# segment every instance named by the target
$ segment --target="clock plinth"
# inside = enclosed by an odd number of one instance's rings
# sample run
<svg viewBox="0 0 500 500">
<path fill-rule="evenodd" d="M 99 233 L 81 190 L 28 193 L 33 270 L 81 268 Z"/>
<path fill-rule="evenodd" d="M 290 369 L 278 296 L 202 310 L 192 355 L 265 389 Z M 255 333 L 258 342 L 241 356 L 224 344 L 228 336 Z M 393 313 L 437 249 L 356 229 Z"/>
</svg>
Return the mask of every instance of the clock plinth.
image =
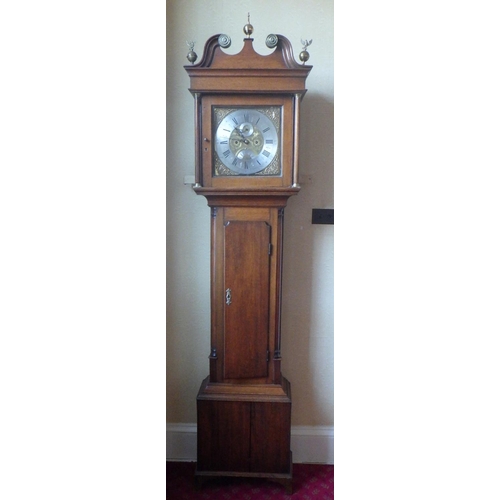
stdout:
<svg viewBox="0 0 500 500">
<path fill-rule="evenodd" d="M 281 297 L 284 211 L 289 197 L 298 194 L 298 157 L 300 103 L 306 91 L 305 80 L 312 67 L 295 62 L 290 42 L 282 35 L 268 35 L 273 52 L 265 57 L 255 52 L 252 38 L 247 38 L 240 53 L 230 56 L 223 51 L 229 37 L 215 35 L 207 41 L 200 63 L 185 68 L 190 77 L 190 90 L 195 99 L 195 193 L 206 197 L 211 213 L 211 339 L 208 376 L 202 383 L 197 396 L 198 456 L 196 476 L 199 483 L 212 476 L 235 476 L 268 478 L 279 482 L 292 492 L 291 413 L 292 402 L 290 382 L 281 374 Z"/>
<path fill-rule="evenodd" d="M 290 448 L 291 408 L 291 391 L 289 381 L 283 377 L 281 385 L 246 385 L 237 391 L 232 384 L 210 384 L 208 376 L 201 385 L 197 399 L 198 421 L 198 456 L 196 478 L 207 478 L 213 476 L 236 476 L 265 478 L 275 480 L 286 486 L 288 492 L 292 494 L 292 454 Z"/>
</svg>

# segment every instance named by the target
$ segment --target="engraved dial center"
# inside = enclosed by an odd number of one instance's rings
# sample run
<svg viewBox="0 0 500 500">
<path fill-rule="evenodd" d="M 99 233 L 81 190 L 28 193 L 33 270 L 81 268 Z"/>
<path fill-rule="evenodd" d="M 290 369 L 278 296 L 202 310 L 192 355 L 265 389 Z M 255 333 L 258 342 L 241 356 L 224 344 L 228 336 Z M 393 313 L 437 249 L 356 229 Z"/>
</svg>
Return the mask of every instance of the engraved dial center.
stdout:
<svg viewBox="0 0 500 500">
<path fill-rule="evenodd" d="M 234 129 L 230 137 L 230 149 L 234 156 L 241 159 L 252 159 L 258 156 L 261 152 L 263 148 L 263 139 L 261 131 L 253 127 L 253 125 L 249 123 L 243 123 Z"/>
</svg>

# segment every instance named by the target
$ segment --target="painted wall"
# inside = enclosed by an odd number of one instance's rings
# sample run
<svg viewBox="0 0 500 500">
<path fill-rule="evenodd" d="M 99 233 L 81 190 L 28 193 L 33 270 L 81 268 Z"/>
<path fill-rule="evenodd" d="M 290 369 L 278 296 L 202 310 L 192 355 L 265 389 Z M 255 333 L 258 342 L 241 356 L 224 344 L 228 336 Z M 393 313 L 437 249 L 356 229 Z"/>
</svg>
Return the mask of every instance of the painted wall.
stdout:
<svg viewBox="0 0 500 500">
<path fill-rule="evenodd" d="M 283 34 L 291 41 L 296 59 L 301 49 L 301 39 L 313 39 L 308 64 L 314 66 L 306 83 L 308 90 L 302 103 L 301 128 L 300 175 L 312 178 L 309 183 L 303 182 L 301 192 L 289 200 L 285 213 L 285 229 L 282 326 L 282 371 L 292 384 L 293 403 L 292 425 L 333 426 L 333 269 L 334 227 L 330 225 L 311 225 L 311 208 L 333 208 L 333 110 L 333 0 L 320 0 L 309 3 L 297 0 L 242 0 L 167 0 L 167 400 L 167 423 L 196 423 L 196 395 L 202 380 L 208 373 L 210 325 L 209 281 L 210 227 L 210 213 L 204 197 L 195 195 L 190 186 L 183 184 L 184 176 L 194 174 L 194 101 L 188 90 L 189 80 L 184 68 L 188 48 L 185 41 L 196 41 L 195 50 L 201 59 L 205 42 L 212 34 L 225 33 L 231 37 L 232 45 L 227 52 L 236 53 L 242 49 L 244 35 L 242 29 L 250 11 L 255 49 L 263 55 L 270 52 L 265 45 L 265 37 L 271 33 Z"/>
</svg>

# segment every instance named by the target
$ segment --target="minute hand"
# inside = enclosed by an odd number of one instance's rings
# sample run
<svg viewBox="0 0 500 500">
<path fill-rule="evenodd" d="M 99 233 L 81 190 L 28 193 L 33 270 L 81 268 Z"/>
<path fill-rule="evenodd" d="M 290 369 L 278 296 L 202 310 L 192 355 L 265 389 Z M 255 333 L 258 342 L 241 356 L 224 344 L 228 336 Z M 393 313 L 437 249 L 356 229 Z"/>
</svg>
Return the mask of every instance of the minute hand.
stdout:
<svg viewBox="0 0 500 500">
<path fill-rule="evenodd" d="M 243 134 L 239 129 L 238 127 L 235 127 L 235 129 L 237 132 L 241 137 L 244 143 L 248 145 L 250 142 L 245 138 Z"/>
</svg>

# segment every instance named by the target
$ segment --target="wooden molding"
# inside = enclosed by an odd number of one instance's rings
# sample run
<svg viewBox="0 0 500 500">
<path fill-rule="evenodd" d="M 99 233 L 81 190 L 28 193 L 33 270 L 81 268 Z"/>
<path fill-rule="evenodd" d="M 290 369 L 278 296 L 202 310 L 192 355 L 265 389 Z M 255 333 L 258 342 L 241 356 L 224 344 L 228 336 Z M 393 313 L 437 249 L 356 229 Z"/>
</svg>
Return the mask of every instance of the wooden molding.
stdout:
<svg viewBox="0 0 500 500">
<path fill-rule="evenodd" d="M 220 47 L 217 34 L 209 38 L 205 44 L 203 56 L 198 64 L 183 66 L 190 77 L 191 85 L 189 90 L 193 93 L 201 92 L 222 93 L 230 92 L 235 93 L 255 92 L 264 93 L 275 93 L 278 86 L 283 91 L 289 93 L 298 93 L 302 95 L 306 92 L 305 81 L 312 67 L 308 65 L 302 65 L 296 62 L 290 41 L 282 35 L 278 35 L 278 44 L 272 53 L 268 55 L 258 54 L 253 47 L 253 38 L 245 38 L 243 48 L 238 54 L 233 55 L 225 53 Z"/>
<path fill-rule="evenodd" d="M 215 188 L 194 188 L 195 192 L 206 197 L 208 205 L 212 207 L 237 206 L 243 207 L 246 206 L 256 207 L 285 208 L 289 197 L 295 195 L 299 192 L 300 188 L 296 188 L 284 188 L 282 189 L 276 188 L 237 189 L 233 188 L 224 190 Z"/>
</svg>

